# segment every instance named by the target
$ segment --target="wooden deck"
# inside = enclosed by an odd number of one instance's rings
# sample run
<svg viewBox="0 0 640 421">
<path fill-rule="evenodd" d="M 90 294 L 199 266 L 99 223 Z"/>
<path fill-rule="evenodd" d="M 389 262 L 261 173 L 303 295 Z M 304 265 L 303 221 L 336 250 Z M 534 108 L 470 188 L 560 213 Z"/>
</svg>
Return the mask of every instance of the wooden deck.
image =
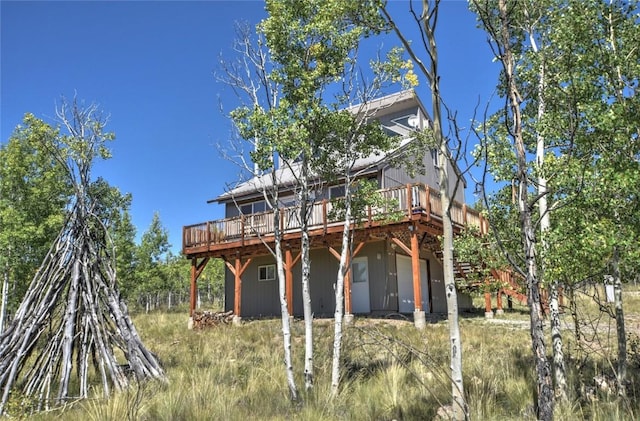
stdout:
<svg viewBox="0 0 640 421">
<path fill-rule="evenodd" d="M 210 221 L 183 227 L 183 252 L 186 257 L 215 257 L 223 254 L 231 249 L 259 246 L 266 242 L 273 242 L 274 228 L 274 215 L 272 210 L 265 212 Z M 434 231 L 440 231 L 442 223 L 442 205 L 439 191 L 423 184 L 409 184 L 409 185 L 379 190 L 388 205 L 383 208 L 367 208 L 364 220 L 360 221 L 355 228 L 364 232 L 414 221 L 418 221 L 431 226 Z M 324 236 L 342 232 L 343 221 L 332 219 L 332 203 L 326 200 L 313 203 L 308 224 L 311 237 Z M 488 224 L 479 212 L 454 201 L 451 208 L 451 216 L 455 227 L 459 229 L 466 226 L 476 226 L 482 234 L 487 232 Z M 300 226 L 296 207 L 280 209 L 280 228 L 284 239 L 299 238 Z"/>
</svg>

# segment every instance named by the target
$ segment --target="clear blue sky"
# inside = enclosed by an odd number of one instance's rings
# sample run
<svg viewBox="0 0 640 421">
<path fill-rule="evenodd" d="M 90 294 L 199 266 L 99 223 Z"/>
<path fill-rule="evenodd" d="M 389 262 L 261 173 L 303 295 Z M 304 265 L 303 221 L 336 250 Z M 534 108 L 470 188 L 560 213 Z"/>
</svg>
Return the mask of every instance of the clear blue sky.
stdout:
<svg viewBox="0 0 640 421">
<path fill-rule="evenodd" d="M 148 1 L 111 2 L 7 1 L 0 2 L 1 29 L 0 52 L 0 142 L 4 143 L 27 111 L 52 124 L 55 105 L 62 95 L 97 103 L 110 117 L 108 129 L 116 133 L 116 140 L 110 144 L 114 157 L 97 165 L 93 175 L 103 177 L 111 184 L 133 195 L 132 218 L 140 236 L 148 227 L 154 212 L 158 211 L 176 252 L 181 246 L 181 228 L 185 225 L 224 217 L 222 206 L 205 202 L 224 192 L 225 186 L 238 178 L 239 168 L 222 158 L 216 145 L 228 142 L 230 122 L 220 110 L 219 103 L 231 110 L 235 102 L 231 89 L 216 82 L 213 76 L 220 54 L 228 56 L 234 37 L 234 21 L 245 21 L 254 24 L 266 17 L 263 1 L 152 2 Z M 498 69 L 491 56 L 484 33 L 476 28 L 474 15 L 467 11 L 467 1 L 445 0 L 442 5 L 438 33 L 442 93 L 448 104 L 457 111 L 460 124 L 467 128 L 475 105 L 484 107 L 494 89 Z M 393 1 L 394 15 L 401 25 L 410 25 L 407 1 Z M 427 86 L 422 80 L 418 92 L 425 104 L 429 103 Z M 473 198 L 471 185 L 467 192 L 468 201 Z M 386 37 L 385 47 L 396 40 Z"/>
</svg>

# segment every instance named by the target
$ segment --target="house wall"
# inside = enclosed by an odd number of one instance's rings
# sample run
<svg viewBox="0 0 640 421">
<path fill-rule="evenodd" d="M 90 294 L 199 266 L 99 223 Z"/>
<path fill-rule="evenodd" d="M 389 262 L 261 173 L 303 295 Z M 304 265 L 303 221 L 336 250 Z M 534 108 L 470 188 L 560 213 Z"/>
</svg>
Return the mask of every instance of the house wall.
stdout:
<svg viewBox="0 0 640 421">
<path fill-rule="evenodd" d="M 409 183 L 423 183 L 438 189 L 439 181 L 439 173 L 435 165 L 430 151 L 425 151 L 423 159 L 423 166 L 425 174 L 417 174 L 413 177 L 409 175 L 405 169 L 388 166 L 383 170 L 382 181 L 382 188 L 390 188 L 405 185 Z M 451 163 L 447 162 L 450 180 L 449 193 L 452 194 L 455 187 L 455 174 Z M 460 203 L 464 203 L 464 184 L 461 182 L 453 199 Z"/>
<path fill-rule="evenodd" d="M 370 307 L 372 312 L 383 313 L 398 312 L 398 292 L 396 258 L 397 249 L 393 249 L 387 241 L 382 240 L 366 244 L 356 257 L 367 256 L 368 263 Z M 274 316 L 280 314 L 280 306 L 278 296 L 278 281 L 258 281 L 258 265 L 275 264 L 275 260 L 272 256 L 255 257 L 242 276 L 242 317 Z M 327 249 L 313 249 L 310 254 L 311 262 L 311 283 L 312 311 L 316 317 L 330 317 L 335 309 L 334 287 L 337 275 L 338 261 Z M 433 253 L 422 252 L 420 258 L 428 261 L 431 295 L 431 313 L 446 313 L 447 310 L 442 265 Z M 294 284 L 294 315 L 299 316 L 303 315 L 301 277 L 301 265 L 299 261 L 293 268 Z M 225 279 L 225 310 L 232 310 L 234 301 L 234 277 L 227 268 Z M 459 309 L 472 308 L 470 296 L 459 294 Z"/>
<path fill-rule="evenodd" d="M 432 313 L 447 313 L 447 308 L 446 297 L 444 283 L 443 266 L 440 260 L 431 252 L 424 256 L 429 260 L 432 294 Z M 467 294 L 463 294 L 459 292 L 458 294 L 458 306 L 459 310 L 472 309 L 472 302 L 471 297 Z"/>
<path fill-rule="evenodd" d="M 263 256 L 255 257 L 242 275 L 242 293 L 241 312 L 243 316 L 267 316 L 280 314 L 280 305 L 278 295 L 278 279 L 270 281 L 258 281 L 258 267 L 261 266 L 275 263 L 275 259 L 270 255 Z M 225 311 L 233 310 L 234 306 L 235 276 L 226 267 L 225 274 Z"/>
</svg>

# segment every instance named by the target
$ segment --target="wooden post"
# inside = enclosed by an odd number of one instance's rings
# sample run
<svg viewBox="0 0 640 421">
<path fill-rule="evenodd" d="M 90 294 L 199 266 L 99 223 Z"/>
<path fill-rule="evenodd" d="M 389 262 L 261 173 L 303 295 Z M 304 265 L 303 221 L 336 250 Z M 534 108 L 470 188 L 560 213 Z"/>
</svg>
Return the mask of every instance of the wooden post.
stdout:
<svg viewBox="0 0 640 421">
<path fill-rule="evenodd" d="M 196 306 L 197 286 L 197 259 L 193 257 L 191 267 L 191 273 L 190 296 L 190 314 L 189 312 L 190 317 L 193 317 Z"/>
<path fill-rule="evenodd" d="M 327 232 L 327 203 L 326 199 L 323 199 L 322 204 L 322 211 L 323 229 L 323 233 L 326 234 Z"/>
<path fill-rule="evenodd" d="M 411 253 L 412 265 L 413 283 L 414 295 L 415 311 L 422 311 L 422 302 L 421 285 L 420 272 L 419 249 L 419 245 L 418 240 L 417 231 L 415 226 L 410 226 L 411 232 Z"/>
<path fill-rule="evenodd" d="M 406 193 L 407 199 L 407 204 L 406 202 L 407 210 L 407 214 L 409 219 L 411 218 L 412 214 L 412 196 L 411 185 L 407 183 L 406 187 L 407 195 Z"/>
<path fill-rule="evenodd" d="M 243 214 L 241 217 L 241 246 L 245 247 L 244 246 L 245 228 L 245 217 Z"/>
<path fill-rule="evenodd" d="M 280 209 L 279 211 L 280 215 L 279 222 L 279 228 L 281 233 L 283 233 L 285 224 L 284 223 L 284 209 Z"/>
<path fill-rule="evenodd" d="M 293 261 L 292 254 L 290 249 L 286 249 L 285 254 L 285 275 L 286 293 L 286 297 L 288 312 L 290 316 L 293 314 L 293 272 L 292 274 Z"/>
<path fill-rule="evenodd" d="M 242 287 L 241 272 L 241 260 L 238 256 L 235 261 L 234 280 L 234 315 L 240 318 L 241 314 L 241 291 Z"/>
<path fill-rule="evenodd" d="M 430 221 L 431 217 L 431 213 L 430 196 L 431 188 L 430 186 L 426 186 L 426 190 L 425 207 L 427 221 Z"/>
<path fill-rule="evenodd" d="M 348 252 L 347 257 L 347 261 L 348 263 L 346 272 L 344 278 L 344 288 L 345 310 L 345 314 L 352 314 L 351 283 L 352 270 L 351 263 L 352 256 Z"/>
<path fill-rule="evenodd" d="M 193 326 L 193 317 L 195 310 L 197 302 L 197 280 L 200 275 L 206 266 L 210 258 L 208 257 L 204 257 L 199 264 L 197 261 L 197 258 L 192 258 L 191 273 L 190 298 L 190 313 L 188 327 L 190 330 Z"/>
<path fill-rule="evenodd" d="M 463 220 L 462 222 L 465 227 L 467 224 L 467 207 L 466 203 L 462 205 Z"/>
<path fill-rule="evenodd" d="M 225 259 L 225 264 L 234 275 L 235 286 L 234 291 L 234 320 L 239 321 L 241 316 L 241 292 L 242 288 L 241 281 L 242 283 L 241 276 L 251 262 L 252 258 L 247 259 L 247 260 L 243 265 L 241 262 L 241 258 L 238 256 L 235 261 L 235 265 L 233 265 Z"/>
<path fill-rule="evenodd" d="M 502 314 L 504 313 L 502 301 L 502 289 L 501 289 L 496 293 L 497 307 L 496 314 Z"/>
<path fill-rule="evenodd" d="M 344 277 L 344 293 L 345 311 L 345 315 L 351 314 L 352 310 L 351 283 L 351 261 L 362 249 L 365 244 L 364 242 L 357 244 L 352 254 L 347 254 L 347 259 L 346 266 L 347 270 Z M 333 247 L 329 246 L 329 251 L 339 262 L 340 258 L 340 254 Z"/>
<path fill-rule="evenodd" d="M 489 314 L 493 315 L 492 308 L 491 300 L 491 296 L 490 292 L 485 292 L 485 317 L 490 318 L 488 315 Z"/>
</svg>

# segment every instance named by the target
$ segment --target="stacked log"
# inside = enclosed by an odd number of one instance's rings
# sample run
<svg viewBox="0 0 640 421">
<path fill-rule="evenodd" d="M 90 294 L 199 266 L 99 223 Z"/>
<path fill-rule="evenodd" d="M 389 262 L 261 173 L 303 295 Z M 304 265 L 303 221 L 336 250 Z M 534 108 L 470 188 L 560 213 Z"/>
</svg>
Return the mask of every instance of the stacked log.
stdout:
<svg viewBox="0 0 640 421">
<path fill-rule="evenodd" d="M 209 312 L 211 311 L 194 312 L 193 319 L 193 329 L 202 329 L 210 327 L 214 327 L 223 324 L 228 324 L 232 323 L 234 315 L 232 310 L 227 312 Z"/>
</svg>

